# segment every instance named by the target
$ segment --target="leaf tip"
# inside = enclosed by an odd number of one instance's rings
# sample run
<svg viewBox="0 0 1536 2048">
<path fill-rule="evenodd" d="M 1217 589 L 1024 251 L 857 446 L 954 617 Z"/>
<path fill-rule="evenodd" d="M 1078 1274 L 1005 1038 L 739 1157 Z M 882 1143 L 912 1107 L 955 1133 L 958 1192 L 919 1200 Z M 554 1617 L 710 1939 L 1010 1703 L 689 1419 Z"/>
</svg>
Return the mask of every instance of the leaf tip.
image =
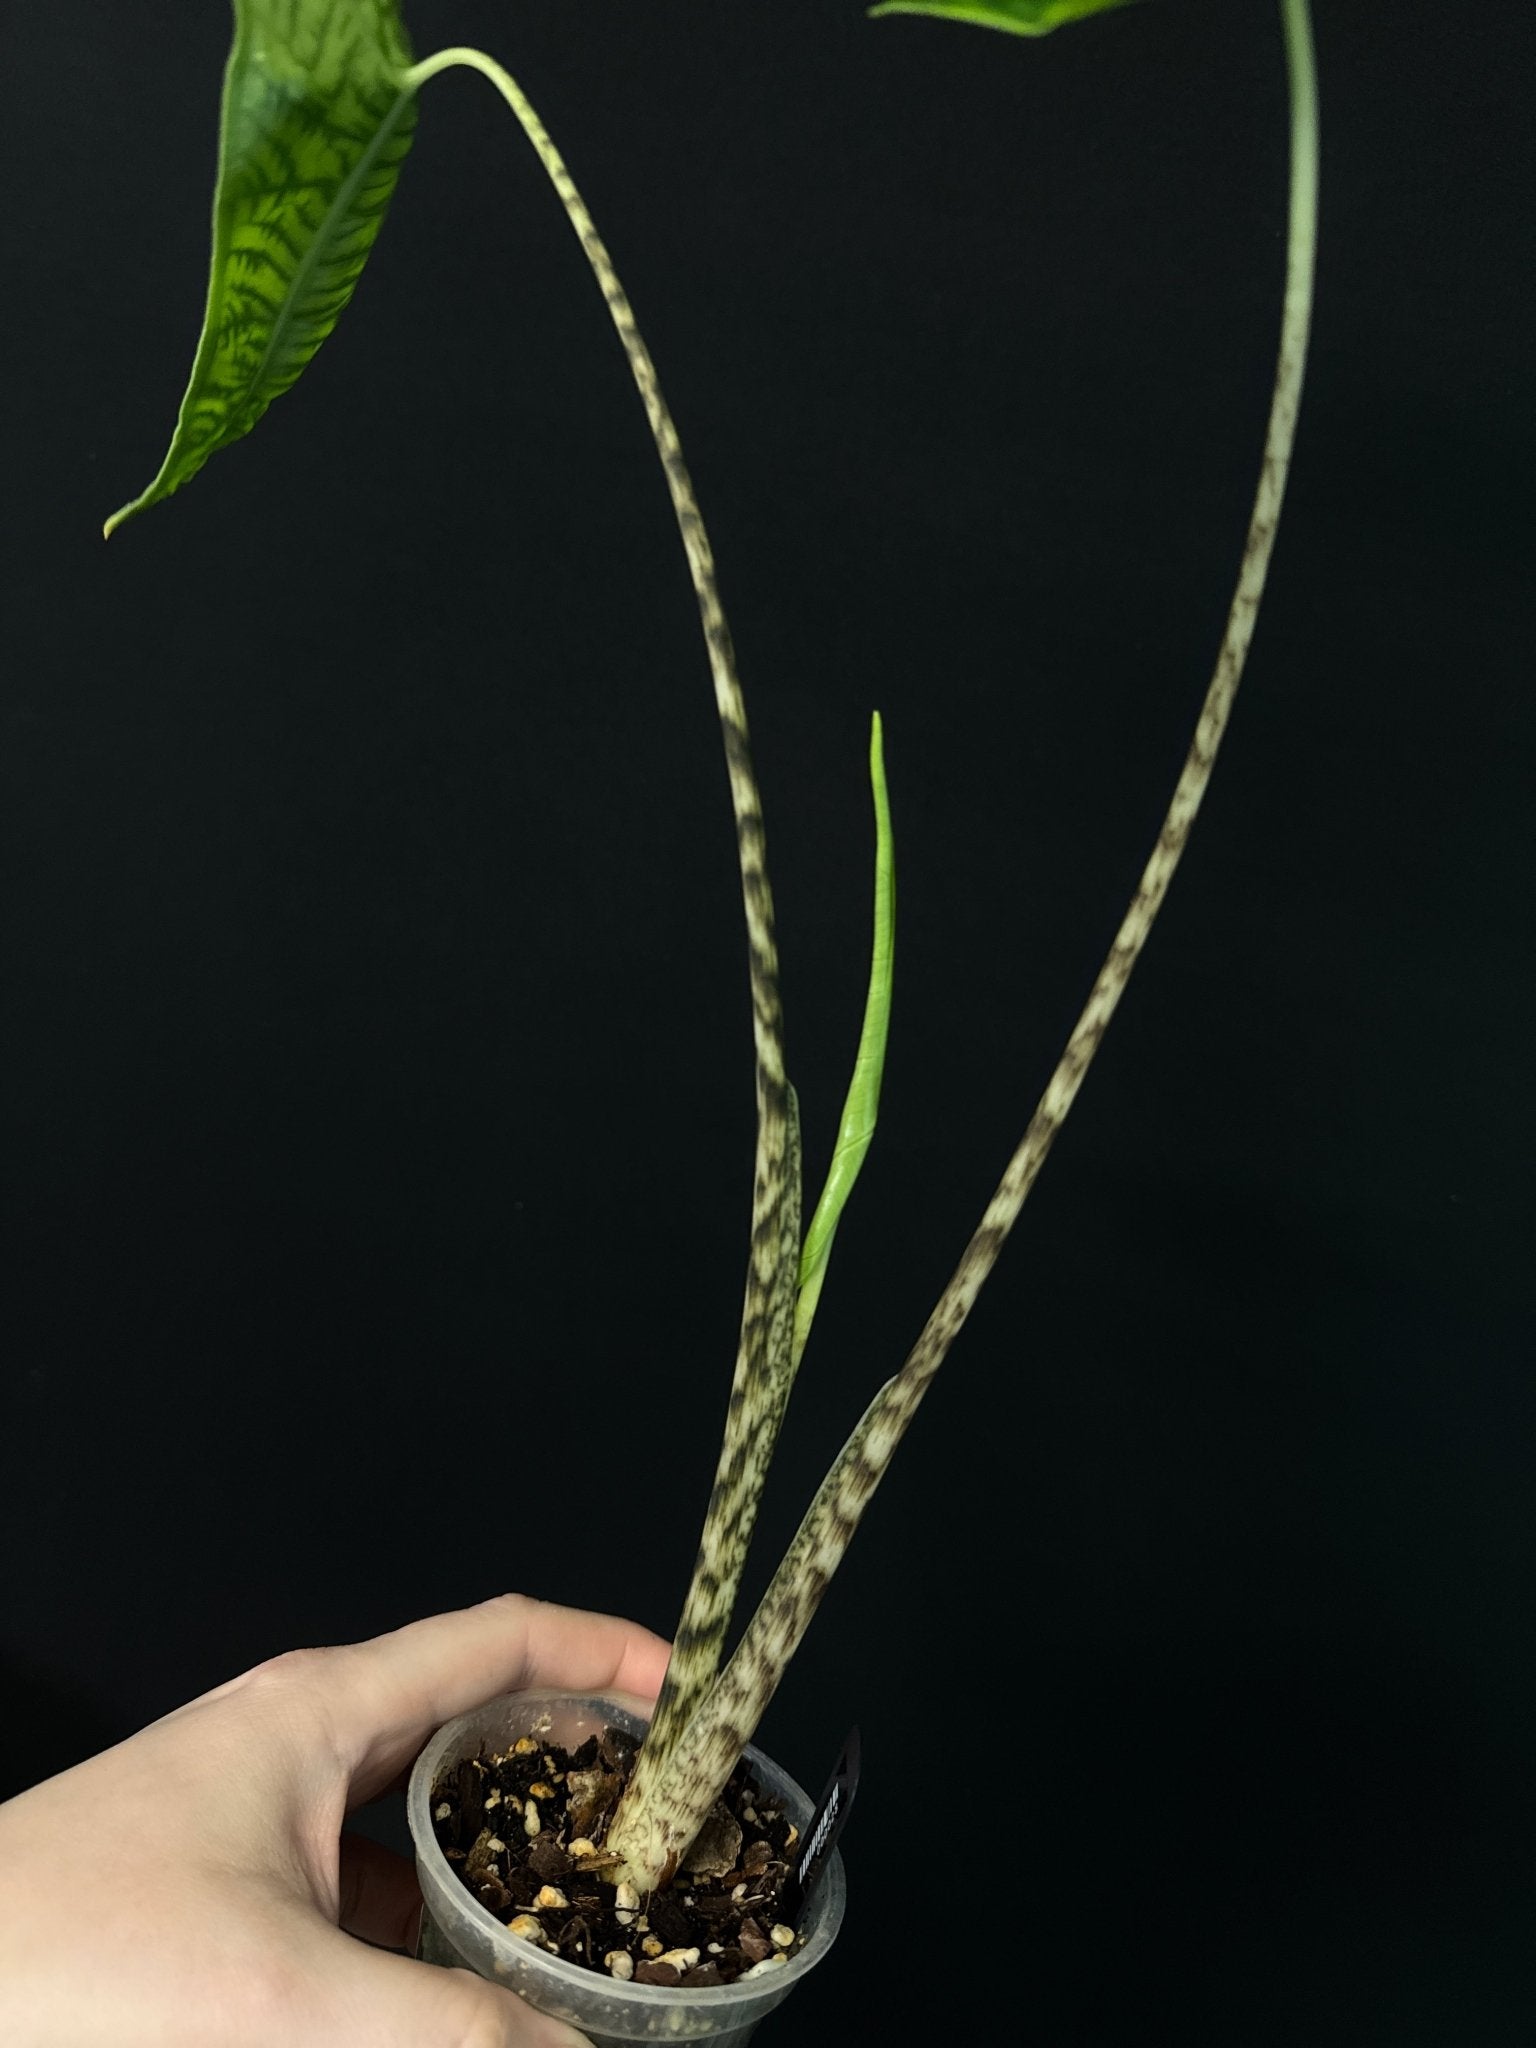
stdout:
<svg viewBox="0 0 1536 2048">
<path fill-rule="evenodd" d="M 104 540 L 109 540 L 120 527 L 144 507 L 148 499 L 147 494 L 122 505 L 109 516 L 103 524 L 102 533 Z"/>
<path fill-rule="evenodd" d="M 1134 3 L 1134 0 L 883 0 L 866 10 L 870 18 L 891 15 L 925 16 L 968 23 L 1026 37 L 1043 37 L 1066 24 Z"/>
</svg>

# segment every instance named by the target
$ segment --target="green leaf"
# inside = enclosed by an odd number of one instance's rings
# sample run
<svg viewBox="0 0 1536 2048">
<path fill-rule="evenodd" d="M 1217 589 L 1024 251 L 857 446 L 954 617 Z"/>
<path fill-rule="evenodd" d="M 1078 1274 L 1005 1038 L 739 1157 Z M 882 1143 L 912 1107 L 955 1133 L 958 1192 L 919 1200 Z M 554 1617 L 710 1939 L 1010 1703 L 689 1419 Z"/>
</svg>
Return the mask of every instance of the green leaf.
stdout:
<svg viewBox="0 0 1536 2048">
<path fill-rule="evenodd" d="M 890 1019 L 894 949 L 894 849 L 884 765 L 882 724 L 878 711 L 872 717 L 869 764 L 876 828 L 874 932 L 864 1016 L 853 1076 L 848 1089 L 828 1178 L 806 1232 L 800 1263 L 793 1361 L 797 1367 L 816 1309 L 838 1222 L 864 1163 L 876 1125 Z"/>
<path fill-rule="evenodd" d="M 248 433 L 272 401 L 293 384 L 330 332 L 350 298 L 382 224 L 415 125 L 415 92 L 404 76 L 412 55 L 396 0 L 234 0 L 235 35 L 224 78 L 210 276 L 202 335 L 172 441 L 160 471 L 146 490 L 107 520 L 105 532 L 181 487 L 218 450 Z"/>
<path fill-rule="evenodd" d="M 871 17 L 897 14 L 926 15 L 965 21 L 1019 35 L 1040 36 L 1073 21 L 1130 4 L 1132 0 L 885 0 L 869 10 Z"/>
</svg>

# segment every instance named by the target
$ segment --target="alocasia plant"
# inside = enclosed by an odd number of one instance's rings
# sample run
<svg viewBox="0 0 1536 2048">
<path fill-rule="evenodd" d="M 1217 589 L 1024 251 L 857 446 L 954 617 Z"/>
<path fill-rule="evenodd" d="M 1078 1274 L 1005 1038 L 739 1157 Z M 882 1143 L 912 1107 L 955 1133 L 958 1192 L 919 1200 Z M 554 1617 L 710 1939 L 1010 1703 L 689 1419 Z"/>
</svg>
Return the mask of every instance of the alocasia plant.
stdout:
<svg viewBox="0 0 1536 2048">
<path fill-rule="evenodd" d="M 1260 476 L 1239 576 L 1212 679 L 1160 833 L 1109 953 L 1038 1106 L 953 1275 L 902 1368 L 878 1391 L 827 1475 L 732 1658 L 721 1660 L 764 1480 L 819 1297 L 834 1234 L 875 1128 L 891 993 L 894 901 L 892 842 L 877 717 L 870 759 L 876 814 L 875 940 L 863 1033 L 828 1182 L 802 1237 L 798 1117 L 785 1065 L 774 916 L 746 715 L 708 537 L 660 381 L 610 257 L 555 146 L 511 75 L 482 51 L 452 47 L 416 63 L 395 0 L 234 0 L 235 35 L 225 79 L 209 290 L 203 333 L 170 450 L 152 484 L 108 521 L 107 532 L 177 490 L 220 448 L 245 435 L 331 334 L 374 245 L 414 132 L 418 91 L 443 70 L 468 66 L 485 76 L 513 111 L 546 171 L 588 260 L 633 375 L 665 475 L 696 596 L 726 756 L 746 918 L 756 1066 L 757 1140 L 748 1268 L 735 1374 L 711 1503 L 664 1690 L 631 1781 L 606 1837 L 623 1875 L 645 1891 L 667 1883 L 759 1721 L 897 1445 L 977 1297 L 1061 1127 L 1127 985 L 1189 839 L 1230 715 L 1265 583 L 1293 444 L 1310 320 L 1317 186 L 1317 114 L 1307 0 L 1279 0 L 1291 86 L 1291 169 L 1287 269 L 1279 357 Z M 873 13 L 929 14 L 1033 37 L 1129 0 L 888 0 Z"/>
</svg>

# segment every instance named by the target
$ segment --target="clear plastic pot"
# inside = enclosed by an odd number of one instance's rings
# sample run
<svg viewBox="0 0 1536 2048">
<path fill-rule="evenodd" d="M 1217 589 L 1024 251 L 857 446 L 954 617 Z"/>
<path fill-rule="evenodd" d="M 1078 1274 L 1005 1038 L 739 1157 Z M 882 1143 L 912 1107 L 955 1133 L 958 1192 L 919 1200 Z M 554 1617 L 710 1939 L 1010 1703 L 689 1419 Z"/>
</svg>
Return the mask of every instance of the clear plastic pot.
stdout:
<svg viewBox="0 0 1536 2048">
<path fill-rule="evenodd" d="M 535 2007 L 580 2029 L 599 2048 L 625 2048 L 640 2042 L 677 2042 L 744 2048 L 760 2020 L 784 2001 L 826 1955 L 838 1932 L 844 1908 L 845 1882 L 840 1856 L 833 1855 L 800 1922 L 805 1942 L 783 1967 L 731 1986 L 687 1989 L 628 1983 L 577 1967 L 512 1934 L 463 1884 L 436 1843 L 431 1817 L 431 1790 L 446 1768 L 467 1756 L 504 1751 L 523 1734 L 572 1749 L 610 1724 L 643 1735 L 646 1710 L 642 1702 L 528 1690 L 504 1696 L 442 1728 L 419 1756 L 409 1783 L 408 1814 L 425 1908 L 418 1953 L 424 1960 L 468 1969 L 507 1986 Z M 746 1753 L 757 1781 L 804 1832 L 814 1814 L 812 1800 L 772 1762 L 750 1747 Z"/>
</svg>

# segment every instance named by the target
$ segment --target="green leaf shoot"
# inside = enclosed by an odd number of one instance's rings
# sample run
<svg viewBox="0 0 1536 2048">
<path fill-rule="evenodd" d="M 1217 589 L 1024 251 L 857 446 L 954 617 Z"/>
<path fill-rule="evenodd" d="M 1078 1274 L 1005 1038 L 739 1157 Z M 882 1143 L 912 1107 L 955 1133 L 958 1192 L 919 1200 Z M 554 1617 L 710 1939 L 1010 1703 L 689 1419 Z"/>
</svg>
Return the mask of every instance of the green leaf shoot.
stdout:
<svg viewBox="0 0 1536 2048">
<path fill-rule="evenodd" d="M 351 296 L 382 225 L 415 124 L 415 92 L 405 75 L 412 55 L 396 0 L 234 0 L 235 34 L 224 78 L 206 310 L 195 361 L 168 452 L 151 485 L 106 521 L 107 536 L 131 516 L 166 498 L 197 473 L 213 453 L 250 432 L 272 401 L 292 386 L 334 327 Z"/>
<path fill-rule="evenodd" d="M 1132 4 L 1132 0 L 884 0 L 869 10 L 871 17 L 899 14 L 936 16 L 986 26 L 1008 33 L 1025 36 L 1042 36 L 1061 26 L 1089 16 Z"/>
<path fill-rule="evenodd" d="M 837 1226 L 867 1154 L 876 1124 L 890 1019 L 894 952 L 894 849 L 883 755 L 883 725 L 878 712 L 872 716 L 869 761 L 876 830 L 873 947 L 864 1015 L 853 1075 L 847 1092 L 827 1180 L 809 1224 L 801 1254 L 793 1357 L 797 1366 L 814 1318 Z"/>
</svg>

